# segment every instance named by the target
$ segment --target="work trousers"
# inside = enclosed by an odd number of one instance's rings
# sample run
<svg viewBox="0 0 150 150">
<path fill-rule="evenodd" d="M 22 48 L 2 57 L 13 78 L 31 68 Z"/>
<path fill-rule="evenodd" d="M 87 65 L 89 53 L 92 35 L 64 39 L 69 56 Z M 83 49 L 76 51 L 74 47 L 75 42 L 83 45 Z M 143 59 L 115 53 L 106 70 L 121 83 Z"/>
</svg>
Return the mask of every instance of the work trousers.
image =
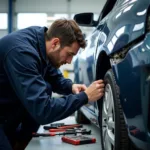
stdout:
<svg viewBox="0 0 150 150">
<path fill-rule="evenodd" d="M 4 106 L 0 104 L 0 150 L 24 150 L 27 145 L 31 139 L 32 137 L 32 133 L 37 131 L 40 125 L 33 119 L 21 104 L 18 104 L 18 106 L 14 105 L 14 106 L 11 105 L 7 106 L 9 105 Z M 47 95 L 48 93 L 51 97 L 52 92 L 51 85 L 47 82 L 46 81 L 47 87 Z M 4 115 L 4 119 L 1 119 L 1 115 L 3 117 Z M 14 108 L 13 110 L 9 111 L 9 110 L 13 108 Z M 7 113 L 2 113 L 4 112 L 9 112 Z M 17 111 L 15 110 L 18 109 Z M 11 113 L 12 111 L 12 115 Z M 6 116 L 8 117 L 5 117 Z"/>
<path fill-rule="evenodd" d="M 12 114 L 14 115 L 8 115 L 5 120 L 5 117 L 3 120 L 0 124 L 0 150 L 24 150 L 27 145 L 31 139 L 32 138 L 32 134 L 33 132 L 37 132 L 38 128 L 39 128 L 39 124 L 33 119 L 23 107 L 21 107 L 16 111 L 17 112 Z"/>
</svg>

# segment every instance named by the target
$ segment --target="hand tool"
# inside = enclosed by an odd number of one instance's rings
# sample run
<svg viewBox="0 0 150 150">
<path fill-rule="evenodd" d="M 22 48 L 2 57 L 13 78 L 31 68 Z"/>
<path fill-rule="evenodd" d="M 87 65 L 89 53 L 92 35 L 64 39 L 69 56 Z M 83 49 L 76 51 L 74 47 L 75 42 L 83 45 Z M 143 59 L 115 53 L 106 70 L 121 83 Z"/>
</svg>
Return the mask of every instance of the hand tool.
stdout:
<svg viewBox="0 0 150 150">
<path fill-rule="evenodd" d="M 32 133 L 32 137 L 37 137 L 44 136 L 45 137 L 59 135 L 67 135 L 72 134 L 77 135 L 78 133 L 81 134 L 89 134 L 87 135 L 91 134 L 91 130 L 87 131 L 77 131 L 73 132 L 75 131 L 71 132 L 73 131 L 69 132 L 55 133 L 54 132 L 50 133 Z"/>
<path fill-rule="evenodd" d="M 60 129 L 65 129 L 76 128 L 74 127 L 78 128 L 82 128 L 84 126 L 80 124 L 75 124 L 73 125 L 66 125 L 58 127 Z"/>
<path fill-rule="evenodd" d="M 60 128 L 56 129 L 49 129 L 49 132 L 57 132 L 70 131 L 74 131 L 74 132 L 78 130 L 79 131 L 86 131 L 86 129 L 77 128 L 69 129 L 63 129 Z"/>
<path fill-rule="evenodd" d="M 42 127 L 46 130 L 53 129 L 58 129 L 63 128 L 67 129 L 76 128 L 74 127 L 79 128 L 83 127 L 83 125 L 79 124 L 68 124 L 68 125 L 54 126 L 44 126 Z"/>
<path fill-rule="evenodd" d="M 56 127 L 63 126 L 66 124 L 64 123 L 54 123 L 49 125 L 52 127 Z"/>
<path fill-rule="evenodd" d="M 55 123 L 48 125 L 42 127 L 46 130 L 53 129 L 57 128 L 61 126 L 64 126 L 66 124 L 62 123 Z"/>
</svg>

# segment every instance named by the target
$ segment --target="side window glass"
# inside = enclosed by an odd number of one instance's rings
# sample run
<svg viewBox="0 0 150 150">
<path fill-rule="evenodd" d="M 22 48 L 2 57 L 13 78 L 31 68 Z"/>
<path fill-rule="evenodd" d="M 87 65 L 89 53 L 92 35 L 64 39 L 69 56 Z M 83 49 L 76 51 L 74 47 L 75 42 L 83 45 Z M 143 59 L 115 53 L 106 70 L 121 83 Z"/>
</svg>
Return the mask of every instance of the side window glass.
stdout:
<svg viewBox="0 0 150 150">
<path fill-rule="evenodd" d="M 114 6 L 114 7 L 117 1 L 117 0 L 107 0 L 107 1 L 102 11 L 101 19 L 103 19 L 107 14 L 109 14 L 110 11 L 113 9 Z M 119 0 L 118 0 L 119 1 Z"/>
</svg>

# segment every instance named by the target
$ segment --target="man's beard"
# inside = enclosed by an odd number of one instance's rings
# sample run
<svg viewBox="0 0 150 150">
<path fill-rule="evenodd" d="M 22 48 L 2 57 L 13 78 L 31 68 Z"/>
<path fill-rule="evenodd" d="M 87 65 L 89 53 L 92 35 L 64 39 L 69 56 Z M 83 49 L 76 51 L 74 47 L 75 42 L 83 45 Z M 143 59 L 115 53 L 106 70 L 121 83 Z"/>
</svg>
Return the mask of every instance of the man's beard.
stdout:
<svg viewBox="0 0 150 150">
<path fill-rule="evenodd" d="M 49 53 L 48 58 L 49 60 L 55 68 L 60 68 L 61 64 L 59 61 L 59 57 L 60 59 L 59 54 L 61 52 L 58 51 L 53 52 Z"/>
</svg>

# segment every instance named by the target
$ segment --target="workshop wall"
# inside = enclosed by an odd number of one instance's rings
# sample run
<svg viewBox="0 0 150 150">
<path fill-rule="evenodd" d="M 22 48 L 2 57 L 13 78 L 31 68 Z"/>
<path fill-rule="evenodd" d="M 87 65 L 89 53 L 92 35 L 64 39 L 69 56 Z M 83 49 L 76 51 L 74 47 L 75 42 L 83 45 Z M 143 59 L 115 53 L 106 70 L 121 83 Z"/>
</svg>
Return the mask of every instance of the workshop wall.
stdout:
<svg viewBox="0 0 150 150">
<path fill-rule="evenodd" d="M 58 13 L 60 17 L 61 15 L 59 14 L 67 15 L 67 18 L 73 18 L 73 15 L 77 13 L 86 12 L 93 12 L 98 15 L 106 1 L 107 0 L 94 0 L 94 2 L 93 4 L 93 0 L 0 0 L 0 38 L 7 34 L 8 32 L 7 27 L 8 29 L 8 20 L 7 16 L 8 10 L 8 5 L 9 1 L 12 1 L 13 3 L 13 21 L 12 26 L 13 24 L 12 30 L 14 31 L 20 29 L 18 26 L 18 14 L 23 13 L 43 13 L 47 14 L 47 17 L 50 18 Z M 49 26 L 52 22 L 54 19 L 50 20 L 52 21 L 48 21 L 43 25 Z M 89 28 L 84 28 L 85 32 L 89 32 Z M 26 22 L 25 22 L 21 23 L 23 24 L 24 23 L 25 26 Z M 5 17 L 3 16 L 5 13 Z M 86 8 L 85 6 L 86 4 Z"/>
<path fill-rule="evenodd" d="M 97 13 L 100 11 L 103 5 L 103 4 L 106 0 L 72 0 L 16 0 L 16 12 L 44 12 L 53 13 L 57 12 L 62 13 L 67 13 L 68 11 L 68 7 L 71 7 L 69 8 L 72 13 L 84 12 L 86 11 L 90 12 L 91 11 Z M 94 4 L 95 2 L 95 6 Z"/>
<path fill-rule="evenodd" d="M 6 0 L 0 0 L 0 13 L 7 13 L 8 9 L 8 1 Z"/>
</svg>

